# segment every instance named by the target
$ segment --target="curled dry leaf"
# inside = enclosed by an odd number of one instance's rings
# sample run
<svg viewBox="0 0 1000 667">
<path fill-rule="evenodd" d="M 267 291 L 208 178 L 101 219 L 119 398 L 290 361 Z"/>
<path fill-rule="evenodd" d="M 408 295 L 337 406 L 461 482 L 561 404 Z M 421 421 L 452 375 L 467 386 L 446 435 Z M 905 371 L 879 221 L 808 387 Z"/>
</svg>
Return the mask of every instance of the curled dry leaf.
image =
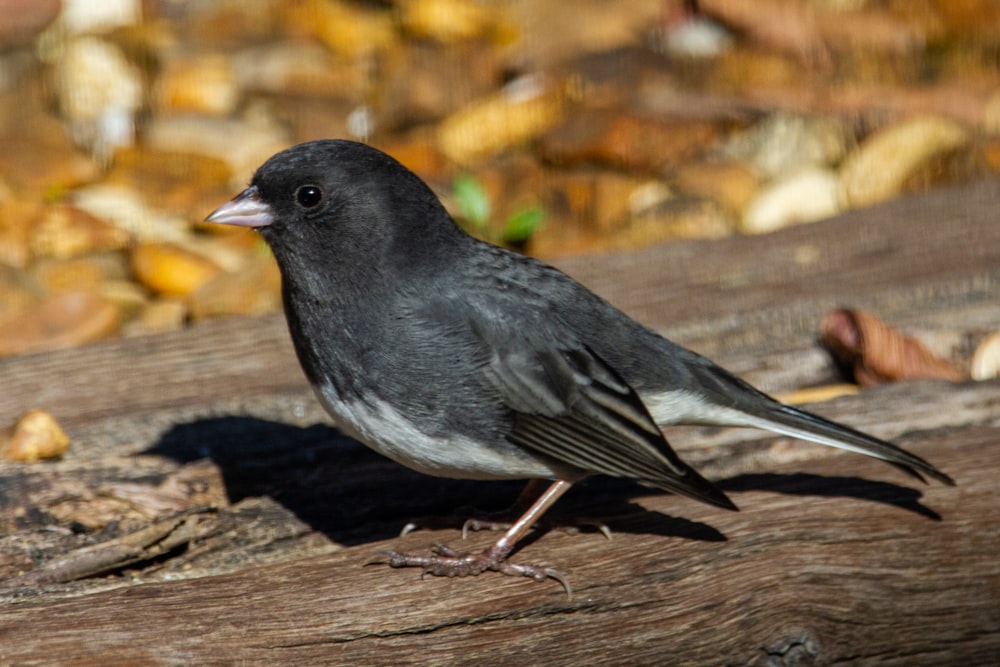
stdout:
<svg viewBox="0 0 1000 667">
<path fill-rule="evenodd" d="M 0 434 L 0 458 L 11 461 L 26 462 L 33 462 L 44 459 L 56 458 L 64 454 L 69 445 L 69 438 L 53 416 L 44 410 L 34 409 L 23 414 L 16 423 Z"/>
<path fill-rule="evenodd" d="M 867 386 L 902 380 L 923 379 L 942 379 L 957 381 L 967 379 L 967 375 L 949 361 L 936 356 L 917 340 L 906 336 L 873 315 L 864 311 L 843 308 L 832 310 L 825 315 L 821 323 L 820 343 L 829 350 L 837 364 L 859 384 Z"/>
</svg>

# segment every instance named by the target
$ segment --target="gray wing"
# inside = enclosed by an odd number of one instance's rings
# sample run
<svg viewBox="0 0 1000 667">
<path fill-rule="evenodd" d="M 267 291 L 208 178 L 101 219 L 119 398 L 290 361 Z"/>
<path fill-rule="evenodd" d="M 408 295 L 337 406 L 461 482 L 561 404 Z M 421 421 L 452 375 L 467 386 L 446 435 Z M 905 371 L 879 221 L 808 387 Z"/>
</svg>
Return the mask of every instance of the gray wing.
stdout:
<svg viewBox="0 0 1000 667">
<path fill-rule="evenodd" d="M 724 508 L 736 509 L 735 505 L 716 487 L 680 459 L 666 441 L 637 394 L 616 371 L 584 346 L 520 340 L 518 346 L 493 344 L 494 354 L 485 372 L 514 414 L 513 430 L 507 436 L 511 441 L 586 471 L 641 481 Z"/>
<path fill-rule="evenodd" d="M 582 471 L 638 480 L 721 507 L 737 509 L 723 493 L 675 455 L 635 390 L 611 367 L 564 326 L 557 315 L 507 293 L 464 289 L 451 295 L 422 293 L 408 304 L 410 312 L 404 320 L 415 324 L 414 333 L 426 342 L 418 347 L 427 354 L 442 354 L 433 363 L 460 366 L 468 387 L 479 388 L 465 397 L 467 405 L 487 395 L 506 412 L 504 438 L 521 447 Z"/>
</svg>

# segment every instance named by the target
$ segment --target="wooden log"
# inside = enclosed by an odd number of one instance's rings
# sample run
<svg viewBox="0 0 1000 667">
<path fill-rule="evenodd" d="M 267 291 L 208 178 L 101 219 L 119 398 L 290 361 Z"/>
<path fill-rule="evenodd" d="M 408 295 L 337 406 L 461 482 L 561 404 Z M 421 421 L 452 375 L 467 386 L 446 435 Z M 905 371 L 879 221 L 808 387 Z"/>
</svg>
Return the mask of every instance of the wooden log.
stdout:
<svg viewBox="0 0 1000 667">
<path fill-rule="evenodd" d="M 555 515 L 601 518 L 615 533 L 611 542 L 596 534 L 538 533 L 515 554 L 518 560 L 550 564 L 566 572 L 576 591 L 569 600 L 558 586 L 489 574 L 466 580 L 421 579 L 418 571 L 363 565 L 379 548 L 424 549 L 437 540 L 459 545 L 457 518 L 397 539 L 398 528 L 416 515 L 441 516 L 464 504 L 496 509 L 515 498 L 517 484 L 439 480 L 415 474 L 333 434 L 300 377 L 280 318 L 218 322 L 177 333 L 0 361 L 0 417 L 8 421 L 28 407 L 46 407 L 63 420 L 75 442 L 64 460 L 33 466 L 0 463 L 0 664 L 373 664 L 423 663 L 816 664 L 880 661 L 889 664 L 990 664 L 1000 652 L 1000 530 L 994 493 L 998 382 L 957 385 L 924 382 L 879 388 L 817 406 L 818 412 L 896 440 L 954 475 L 959 487 L 920 487 L 880 462 L 741 430 L 670 428 L 670 441 L 744 508 L 735 514 L 610 480 L 588 480 L 555 507 Z M 639 318 L 774 391 L 830 380 L 833 366 L 813 344 L 816 323 L 827 306 L 860 305 L 967 356 L 969 341 L 997 324 L 1000 307 L 1000 227 L 993 218 L 1000 185 L 992 181 L 934 193 L 762 238 L 683 244 L 627 255 L 568 260 L 561 266 Z M 89 528 L 70 521 L 99 511 L 109 515 Z M 492 536 L 476 534 L 469 548 L 483 547 Z"/>
<path fill-rule="evenodd" d="M 213 577 L 133 586 L 55 602 L 27 602 L 7 607 L 0 616 L 0 660 L 7 664 L 109 665 L 246 664 L 582 664 L 597 660 L 625 664 L 833 664 L 846 661 L 893 664 L 987 664 L 1000 653 L 1000 537 L 996 528 L 995 428 L 978 426 L 903 442 L 917 452 L 946 462 L 960 486 L 915 488 L 892 471 L 846 455 L 830 457 L 802 472 L 801 462 L 776 466 L 770 472 L 734 477 L 723 484 L 744 510 L 732 514 L 664 494 L 632 495 L 613 508 L 611 542 L 596 534 L 546 533 L 517 552 L 517 559 L 561 566 L 577 588 L 570 600 L 558 585 L 487 575 L 468 580 L 421 578 L 418 571 L 363 566 L 376 550 L 389 547 L 421 550 L 434 540 L 457 540 L 456 530 L 423 532 L 346 548 L 334 554 L 294 560 Z M 491 536 L 476 535 L 469 546 L 482 547 Z"/>
</svg>

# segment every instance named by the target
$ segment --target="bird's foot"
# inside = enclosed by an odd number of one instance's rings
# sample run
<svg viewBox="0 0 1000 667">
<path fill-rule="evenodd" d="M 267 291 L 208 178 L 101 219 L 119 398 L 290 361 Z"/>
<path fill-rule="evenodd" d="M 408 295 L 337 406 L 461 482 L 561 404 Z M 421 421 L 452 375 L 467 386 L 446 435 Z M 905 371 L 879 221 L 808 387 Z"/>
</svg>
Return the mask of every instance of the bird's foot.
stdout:
<svg viewBox="0 0 1000 667">
<path fill-rule="evenodd" d="M 432 549 L 432 555 L 425 556 L 405 554 L 390 550 L 378 552 L 369 564 L 386 564 L 393 568 L 412 567 L 423 567 L 422 576 L 427 575 L 451 577 L 475 576 L 489 570 L 510 576 L 524 576 L 540 582 L 550 578 L 560 583 L 569 597 L 573 592 L 567 579 L 557 570 L 540 566 L 516 564 L 508 561 L 503 549 L 498 545 L 494 545 L 479 553 L 460 552 L 437 542 Z"/>
</svg>

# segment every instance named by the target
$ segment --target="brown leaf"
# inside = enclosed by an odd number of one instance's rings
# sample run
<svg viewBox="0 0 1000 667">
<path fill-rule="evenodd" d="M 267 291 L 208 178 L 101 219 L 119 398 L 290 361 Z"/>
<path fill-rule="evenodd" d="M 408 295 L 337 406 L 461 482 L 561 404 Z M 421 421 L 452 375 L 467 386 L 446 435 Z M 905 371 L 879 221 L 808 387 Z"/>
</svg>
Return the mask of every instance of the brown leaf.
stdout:
<svg viewBox="0 0 1000 667">
<path fill-rule="evenodd" d="M 829 311 L 824 317 L 821 325 L 820 342 L 831 354 L 839 366 L 859 384 L 867 386 L 903 380 L 924 379 L 942 379 L 957 381 L 968 379 L 966 374 L 949 361 L 935 355 L 916 339 L 908 337 L 871 314 L 864 311 L 842 308 Z"/>
</svg>

